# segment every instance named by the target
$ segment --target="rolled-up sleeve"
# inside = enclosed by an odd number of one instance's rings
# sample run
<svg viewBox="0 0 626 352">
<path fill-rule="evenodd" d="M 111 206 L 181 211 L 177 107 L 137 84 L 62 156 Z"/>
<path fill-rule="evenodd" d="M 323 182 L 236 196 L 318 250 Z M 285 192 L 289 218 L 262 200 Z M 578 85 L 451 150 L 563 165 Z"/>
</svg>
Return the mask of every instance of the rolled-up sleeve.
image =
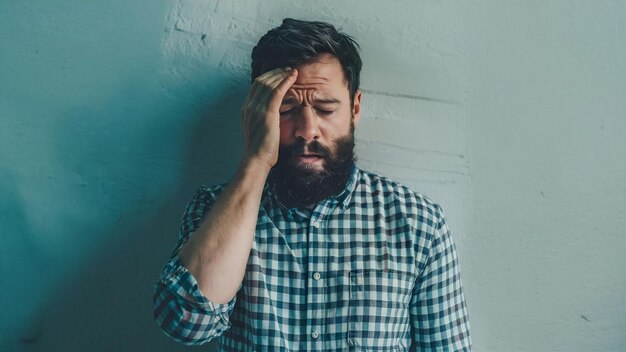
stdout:
<svg viewBox="0 0 626 352">
<path fill-rule="evenodd" d="M 203 218 L 211 207 L 221 188 L 208 189 L 202 186 L 195 193 L 182 218 L 178 242 L 169 260 L 155 285 L 153 298 L 154 318 L 158 324 L 168 336 L 181 343 L 192 345 L 203 344 L 220 335 L 230 327 L 229 318 L 234 308 L 236 296 L 229 303 L 220 304 L 212 302 L 202 294 L 194 277 L 180 262 L 178 255 L 179 250 L 199 226 Z"/>
<path fill-rule="evenodd" d="M 471 342 L 469 330 L 469 319 L 461 279 L 459 264 L 456 249 L 449 230 L 441 213 L 441 208 L 437 206 L 441 216 L 435 227 L 430 243 L 430 248 L 428 257 L 422 268 L 421 274 L 415 285 L 410 305 L 410 312 L 413 339 L 411 351 L 471 351 Z"/>
</svg>

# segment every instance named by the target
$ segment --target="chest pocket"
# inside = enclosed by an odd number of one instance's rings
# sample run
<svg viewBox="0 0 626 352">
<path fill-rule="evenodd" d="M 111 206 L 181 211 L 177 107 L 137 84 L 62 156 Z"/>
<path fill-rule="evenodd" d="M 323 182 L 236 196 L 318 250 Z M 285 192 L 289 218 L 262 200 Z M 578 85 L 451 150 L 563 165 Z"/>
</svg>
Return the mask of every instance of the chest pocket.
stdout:
<svg viewBox="0 0 626 352">
<path fill-rule="evenodd" d="M 414 279 L 411 275 L 395 271 L 373 270 L 359 270 L 350 272 L 350 297 L 348 319 L 348 344 L 360 350 L 385 351 L 401 351 L 407 349 L 410 343 L 409 305 Z"/>
</svg>

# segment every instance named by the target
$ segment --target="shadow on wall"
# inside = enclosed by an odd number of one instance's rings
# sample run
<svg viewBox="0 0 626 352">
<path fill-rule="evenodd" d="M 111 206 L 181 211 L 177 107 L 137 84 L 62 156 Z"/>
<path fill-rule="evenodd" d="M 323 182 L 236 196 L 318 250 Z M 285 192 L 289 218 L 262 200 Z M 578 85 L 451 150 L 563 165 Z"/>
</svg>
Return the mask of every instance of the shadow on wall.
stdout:
<svg viewBox="0 0 626 352">
<path fill-rule="evenodd" d="M 172 341 L 163 334 L 152 318 L 152 288 L 177 240 L 179 222 L 185 207 L 198 185 L 227 180 L 239 161 L 241 147 L 240 118 L 240 106 L 246 93 L 242 85 L 217 93 L 211 91 L 212 102 L 195 111 L 192 123 L 181 134 L 187 145 L 185 154 L 171 157 L 180 159 L 182 174 L 173 180 L 167 190 L 155 191 L 133 207 L 122 208 L 117 219 L 109 228 L 102 231 L 95 229 L 89 236 L 101 236 L 105 245 L 86 256 L 71 275 L 56 283 L 55 294 L 44 300 L 43 308 L 32 316 L 27 326 L 10 348 L 22 351 L 183 351 L 213 350 L 206 346 L 194 347 L 181 345 Z M 158 168 L 146 170 L 138 164 L 134 169 L 122 171 L 125 178 L 148 172 L 158 172 Z M 113 136 L 102 135 L 96 142 L 104 146 L 125 141 L 104 140 Z M 145 148 L 131 152 L 152 156 L 154 152 Z M 159 175 L 147 175 L 147 181 Z M 148 185 L 142 189 L 149 190 L 156 188 Z M 133 138 L 132 132 L 125 138 Z M 151 123 L 148 117 L 145 124 Z M 107 172 L 106 164 L 102 169 Z"/>
<path fill-rule="evenodd" d="M 0 326 L 7 327 L 22 323 L 21 318 L 32 310 L 24 302 L 20 302 L 12 287 L 25 287 L 30 282 L 35 281 L 27 274 L 40 268 L 43 264 L 40 260 L 40 249 L 33 236 L 34 231 L 30 226 L 26 212 L 28 208 L 20 195 L 18 177 L 7 169 L 0 167 L 0 227 L 0 256 L 4 265 L 0 265 L 0 292 L 0 302 L 5 308 L 0 316 Z M 27 253 L 31 254 L 28 260 L 21 261 L 17 259 L 15 253 Z M 6 331 L 0 331 L 0 340 L 9 338 L 10 334 Z M 41 287 L 36 280 L 30 288 L 41 291 Z M 4 350 L 4 346 L 0 342 L 0 350 Z M 26 339 L 33 334 L 27 333 Z M 10 303 L 13 309 L 7 308 Z"/>
</svg>

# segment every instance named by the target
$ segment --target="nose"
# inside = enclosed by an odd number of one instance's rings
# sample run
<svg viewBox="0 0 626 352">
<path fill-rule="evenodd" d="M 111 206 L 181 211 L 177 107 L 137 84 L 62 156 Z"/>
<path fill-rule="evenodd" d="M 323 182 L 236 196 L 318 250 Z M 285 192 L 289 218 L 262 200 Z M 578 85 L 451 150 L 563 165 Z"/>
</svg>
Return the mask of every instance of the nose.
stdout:
<svg viewBox="0 0 626 352">
<path fill-rule="evenodd" d="M 303 139 L 306 142 L 310 142 L 319 138 L 320 132 L 318 123 L 317 118 L 314 113 L 312 108 L 308 107 L 303 108 L 301 113 L 298 117 L 297 126 L 295 133 L 295 137 Z"/>
</svg>

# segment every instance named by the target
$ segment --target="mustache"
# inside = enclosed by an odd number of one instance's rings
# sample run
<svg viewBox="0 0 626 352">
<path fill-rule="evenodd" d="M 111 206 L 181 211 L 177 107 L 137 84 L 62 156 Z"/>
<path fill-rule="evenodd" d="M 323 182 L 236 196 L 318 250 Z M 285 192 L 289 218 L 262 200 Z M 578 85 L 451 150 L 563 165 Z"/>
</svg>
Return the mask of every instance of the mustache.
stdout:
<svg viewBox="0 0 626 352">
<path fill-rule="evenodd" d="M 326 157 L 330 155 L 330 149 L 319 142 L 315 140 L 311 142 L 307 143 L 303 140 L 299 140 L 291 144 L 283 147 L 280 147 L 279 152 L 279 157 L 290 157 L 295 156 L 306 153 L 309 154 L 316 154 L 322 157 Z"/>
</svg>

